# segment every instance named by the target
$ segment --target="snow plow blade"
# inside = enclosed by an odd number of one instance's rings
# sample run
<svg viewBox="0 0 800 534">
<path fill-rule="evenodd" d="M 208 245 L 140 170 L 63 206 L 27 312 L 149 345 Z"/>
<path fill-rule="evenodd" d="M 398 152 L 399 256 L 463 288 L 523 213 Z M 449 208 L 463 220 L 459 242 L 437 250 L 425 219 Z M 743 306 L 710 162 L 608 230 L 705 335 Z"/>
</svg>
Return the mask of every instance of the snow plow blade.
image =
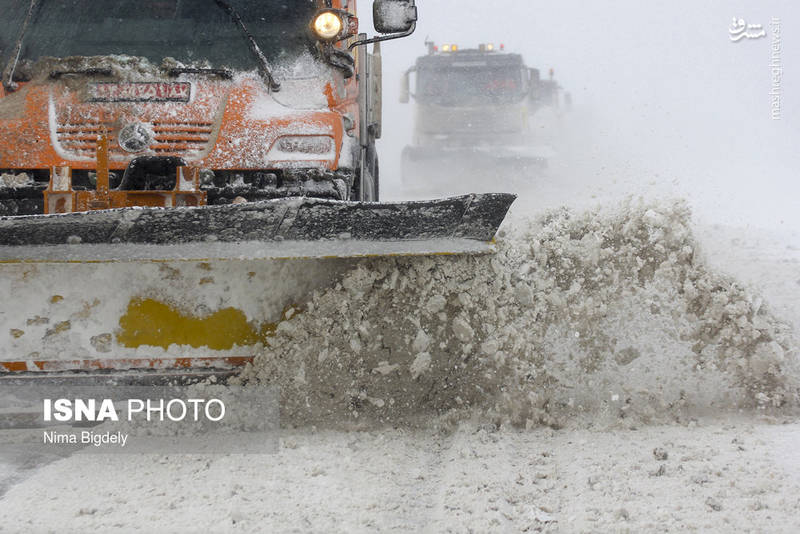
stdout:
<svg viewBox="0 0 800 534">
<path fill-rule="evenodd" d="M 491 252 L 493 238 L 515 198 L 512 194 L 474 194 L 438 200 L 376 203 L 345 202 L 307 198 L 292 198 L 230 205 L 177 208 L 130 208 L 52 215 L 0 217 L 0 262 L 99 262 L 181 260 L 336 258 L 394 255 L 475 254 Z"/>
<path fill-rule="evenodd" d="M 29 361 L 0 361 L 0 385 L 21 386 L 36 383 L 71 385 L 173 385 L 194 383 L 213 377 L 216 382 L 225 382 L 229 377 L 234 376 L 246 365 L 253 362 L 254 356 L 228 357 L 211 357 L 178 358 L 170 357 L 122 359 Z"/>
</svg>

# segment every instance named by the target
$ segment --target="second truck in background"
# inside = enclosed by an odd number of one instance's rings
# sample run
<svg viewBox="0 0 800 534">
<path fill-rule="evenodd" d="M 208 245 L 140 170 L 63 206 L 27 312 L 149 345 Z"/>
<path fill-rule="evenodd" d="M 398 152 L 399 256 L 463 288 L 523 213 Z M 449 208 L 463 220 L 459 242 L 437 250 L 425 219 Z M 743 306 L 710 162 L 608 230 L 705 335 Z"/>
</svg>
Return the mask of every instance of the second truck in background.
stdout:
<svg viewBox="0 0 800 534">
<path fill-rule="evenodd" d="M 452 43 L 438 46 L 428 41 L 428 54 L 417 59 L 416 64 L 404 73 L 400 101 L 407 104 L 413 96 L 416 104 L 412 144 L 404 148 L 402 156 L 403 182 L 407 185 L 423 185 L 426 177 L 441 174 L 430 171 L 440 164 L 451 170 L 477 170 L 485 166 L 510 168 L 515 174 L 545 167 L 554 153 L 550 140 L 553 118 L 571 107 L 571 96 L 562 91 L 551 68 L 548 79 L 542 79 L 538 69 L 527 67 L 521 54 L 506 52 L 503 45 L 482 44 L 476 49 L 461 49 Z M 413 73 L 415 90 L 410 89 Z"/>
</svg>

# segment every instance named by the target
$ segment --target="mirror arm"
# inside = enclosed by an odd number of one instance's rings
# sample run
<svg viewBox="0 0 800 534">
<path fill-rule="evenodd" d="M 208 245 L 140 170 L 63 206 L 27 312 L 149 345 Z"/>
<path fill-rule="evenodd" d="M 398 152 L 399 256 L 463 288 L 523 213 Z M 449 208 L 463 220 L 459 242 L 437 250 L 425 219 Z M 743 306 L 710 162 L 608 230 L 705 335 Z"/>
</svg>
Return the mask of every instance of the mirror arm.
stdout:
<svg viewBox="0 0 800 534">
<path fill-rule="evenodd" d="M 333 66 L 343 71 L 345 80 L 351 78 L 355 73 L 355 61 L 353 55 L 347 51 L 337 48 L 330 43 L 323 46 L 323 51 L 325 59 Z"/>
<path fill-rule="evenodd" d="M 348 49 L 353 49 L 354 47 L 368 44 L 373 43 L 396 39 L 403 38 L 409 36 L 415 32 L 417 23 L 415 21 L 407 32 L 392 34 L 373 38 L 369 39 L 360 40 L 353 43 L 349 45 Z"/>
</svg>

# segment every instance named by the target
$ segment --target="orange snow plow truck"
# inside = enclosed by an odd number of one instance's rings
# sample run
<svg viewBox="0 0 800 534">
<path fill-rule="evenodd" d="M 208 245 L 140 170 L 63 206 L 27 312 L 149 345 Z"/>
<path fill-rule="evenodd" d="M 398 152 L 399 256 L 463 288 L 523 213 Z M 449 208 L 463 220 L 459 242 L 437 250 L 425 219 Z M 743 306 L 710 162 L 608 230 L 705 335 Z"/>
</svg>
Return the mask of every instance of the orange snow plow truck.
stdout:
<svg viewBox="0 0 800 534">
<path fill-rule="evenodd" d="M 273 262 L 388 255 L 485 253 L 514 198 L 506 194 L 484 194 L 417 202 L 379 202 L 379 173 L 375 141 L 381 134 L 381 42 L 410 35 L 416 27 L 417 11 L 414 0 L 373 0 L 374 38 L 360 32 L 355 0 L 121 0 L 99 3 L 87 0 L 0 0 L 0 67 L 0 267 L 6 270 L 0 277 L 0 373 L 37 373 L 50 371 L 174 367 L 184 369 L 242 364 L 251 356 L 237 352 L 274 327 L 275 317 L 256 317 L 253 309 L 282 311 L 299 296 L 295 290 L 271 291 L 274 281 L 261 276 L 270 269 L 279 271 L 281 284 L 314 268 L 276 268 Z M 239 276 L 231 260 L 269 264 L 242 267 L 241 277 L 263 284 L 237 293 L 249 303 L 233 302 L 230 289 L 217 291 L 218 301 L 197 303 L 199 293 L 211 293 L 208 276 L 183 280 L 187 296 L 169 295 L 178 284 L 163 277 L 171 262 L 195 262 L 207 271 L 221 261 L 227 278 Z M 160 287 L 145 279 L 149 264 L 159 264 Z M 250 295 L 272 291 L 274 298 L 267 306 Z M 182 348 L 200 350 L 183 357 Z M 148 358 L 150 349 L 162 351 Z"/>
</svg>

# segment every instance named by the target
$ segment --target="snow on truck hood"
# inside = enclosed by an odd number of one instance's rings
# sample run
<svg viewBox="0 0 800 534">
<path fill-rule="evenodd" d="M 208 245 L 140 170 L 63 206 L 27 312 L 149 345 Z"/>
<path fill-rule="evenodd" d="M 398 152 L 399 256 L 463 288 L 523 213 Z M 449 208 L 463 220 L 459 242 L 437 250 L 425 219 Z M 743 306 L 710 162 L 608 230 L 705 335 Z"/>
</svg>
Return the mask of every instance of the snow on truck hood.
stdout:
<svg viewBox="0 0 800 534">
<path fill-rule="evenodd" d="M 26 168 L 68 164 L 76 168 L 92 168 L 94 164 L 96 136 L 107 131 L 110 142 L 110 162 L 113 169 L 123 168 L 132 157 L 143 155 L 173 155 L 182 157 L 191 164 L 209 168 L 231 168 L 248 169 L 281 168 L 280 157 L 270 156 L 269 151 L 279 137 L 286 135 L 323 135 L 341 139 L 341 117 L 328 109 L 325 89 L 331 79 L 324 66 L 280 69 L 282 91 L 270 95 L 256 72 L 236 72 L 230 80 L 204 74 L 183 74 L 167 78 L 164 69 L 116 58 L 101 66 L 113 75 L 62 75 L 53 80 L 49 75 L 39 75 L 16 92 L 0 100 L 0 109 L 4 100 L 16 108 L 42 111 L 31 113 L 0 113 L 0 133 L 14 138 L 18 148 L 3 158 L 7 168 Z M 129 152 L 119 144 L 120 130 L 132 124 L 151 139 L 146 149 Z M 318 166 L 333 168 L 338 148 L 332 143 L 332 151 L 315 157 Z M 70 62 L 47 67 L 48 72 L 99 68 L 94 63 L 75 66 Z"/>
</svg>

